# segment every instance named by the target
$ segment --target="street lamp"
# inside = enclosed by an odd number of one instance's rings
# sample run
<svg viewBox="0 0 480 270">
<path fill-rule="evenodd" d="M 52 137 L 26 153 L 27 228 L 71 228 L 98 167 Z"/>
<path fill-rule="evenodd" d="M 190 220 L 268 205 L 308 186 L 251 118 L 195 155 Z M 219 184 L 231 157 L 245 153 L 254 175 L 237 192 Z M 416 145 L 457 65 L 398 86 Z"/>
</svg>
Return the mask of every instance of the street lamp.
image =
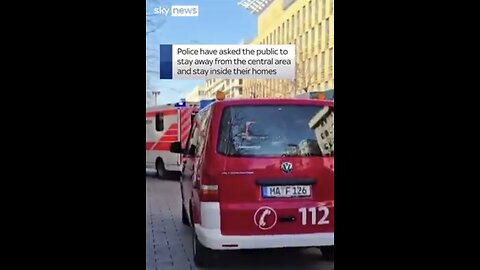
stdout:
<svg viewBox="0 0 480 270">
<path fill-rule="evenodd" d="M 154 95 L 155 99 L 155 106 L 157 106 L 157 96 L 160 95 L 161 92 L 157 90 L 158 91 L 152 91 L 151 93 Z"/>
</svg>

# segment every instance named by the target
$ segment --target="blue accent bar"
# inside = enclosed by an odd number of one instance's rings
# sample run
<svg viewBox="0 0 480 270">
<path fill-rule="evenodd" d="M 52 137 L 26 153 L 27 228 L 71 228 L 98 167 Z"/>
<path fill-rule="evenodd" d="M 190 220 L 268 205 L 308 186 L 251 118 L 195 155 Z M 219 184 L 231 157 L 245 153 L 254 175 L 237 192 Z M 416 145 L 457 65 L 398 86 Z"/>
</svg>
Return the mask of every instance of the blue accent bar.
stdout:
<svg viewBox="0 0 480 270">
<path fill-rule="evenodd" d="M 170 44 L 161 44 L 160 47 L 160 79 L 172 79 L 172 67 L 173 69 L 172 62 L 172 45 Z"/>
<path fill-rule="evenodd" d="M 200 107 L 199 105 L 200 109 L 199 107 L 200 110 L 204 108 L 210 104 L 215 101 L 215 99 L 211 99 L 209 100 L 200 100 Z"/>
<path fill-rule="evenodd" d="M 262 187 L 262 197 L 267 197 L 268 193 L 267 192 L 267 188 L 269 187 Z"/>
</svg>

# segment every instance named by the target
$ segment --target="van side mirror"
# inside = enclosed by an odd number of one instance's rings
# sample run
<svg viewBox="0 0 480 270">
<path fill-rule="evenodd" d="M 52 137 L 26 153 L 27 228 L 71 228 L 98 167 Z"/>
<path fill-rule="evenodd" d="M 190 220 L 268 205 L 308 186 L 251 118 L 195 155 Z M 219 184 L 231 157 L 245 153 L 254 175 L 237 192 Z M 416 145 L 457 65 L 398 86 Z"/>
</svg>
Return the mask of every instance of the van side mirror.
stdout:
<svg viewBox="0 0 480 270">
<path fill-rule="evenodd" d="M 180 142 L 178 141 L 171 143 L 170 146 L 170 152 L 172 153 L 176 153 L 180 154 L 183 153 L 182 147 Z"/>
</svg>

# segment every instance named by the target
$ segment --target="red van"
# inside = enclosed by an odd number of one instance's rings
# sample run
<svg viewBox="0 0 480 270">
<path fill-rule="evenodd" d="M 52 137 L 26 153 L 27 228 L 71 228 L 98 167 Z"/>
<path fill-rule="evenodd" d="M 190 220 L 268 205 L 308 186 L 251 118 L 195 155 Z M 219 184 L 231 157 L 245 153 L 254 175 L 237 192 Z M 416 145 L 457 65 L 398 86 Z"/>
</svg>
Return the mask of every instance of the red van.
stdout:
<svg viewBox="0 0 480 270">
<path fill-rule="evenodd" d="M 289 99 L 241 99 L 217 101 L 198 112 L 192 125 L 186 149 L 182 149 L 179 142 L 171 143 L 170 152 L 184 154 L 181 181 L 182 211 L 183 223 L 193 227 L 193 251 L 195 264 L 201 267 L 211 265 L 213 256 L 220 250 L 281 248 L 286 247 L 319 247 L 324 257 L 332 260 L 334 247 L 334 178 L 333 101 Z"/>
</svg>

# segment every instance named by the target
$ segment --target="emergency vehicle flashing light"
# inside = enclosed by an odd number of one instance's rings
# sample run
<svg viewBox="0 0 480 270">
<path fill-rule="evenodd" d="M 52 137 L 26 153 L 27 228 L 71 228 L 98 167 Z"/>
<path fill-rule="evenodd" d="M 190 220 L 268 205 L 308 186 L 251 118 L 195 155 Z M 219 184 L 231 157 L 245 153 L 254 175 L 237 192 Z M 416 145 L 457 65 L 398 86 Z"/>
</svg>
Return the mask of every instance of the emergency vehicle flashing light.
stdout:
<svg viewBox="0 0 480 270">
<path fill-rule="evenodd" d="M 217 91 L 216 94 L 216 100 L 224 100 L 225 98 L 225 94 L 223 92 L 219 91 Z"/>
</svg>

